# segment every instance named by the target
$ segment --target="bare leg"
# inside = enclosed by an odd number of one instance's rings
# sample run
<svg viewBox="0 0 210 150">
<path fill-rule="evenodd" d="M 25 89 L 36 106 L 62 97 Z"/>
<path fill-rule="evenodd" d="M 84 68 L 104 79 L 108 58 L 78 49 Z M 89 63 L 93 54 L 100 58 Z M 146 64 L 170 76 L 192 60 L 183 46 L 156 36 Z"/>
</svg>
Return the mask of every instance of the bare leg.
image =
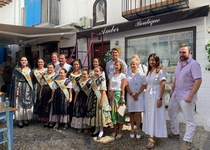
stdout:
<svg viewBox="0 0 210 150">
<path fill-rule="evenodd" d="M 130 115 L 130 120 L 131 126 L 131 130 L 134 130 L 134 114 L 136 113 L 131 112 Z"/>
</svg>

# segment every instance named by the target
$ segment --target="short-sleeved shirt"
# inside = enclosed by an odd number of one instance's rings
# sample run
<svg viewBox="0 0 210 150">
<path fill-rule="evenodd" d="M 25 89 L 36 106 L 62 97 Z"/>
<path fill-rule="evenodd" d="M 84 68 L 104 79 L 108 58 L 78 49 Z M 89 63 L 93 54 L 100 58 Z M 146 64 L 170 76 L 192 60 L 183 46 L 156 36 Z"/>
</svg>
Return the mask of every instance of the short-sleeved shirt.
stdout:
<svg viewBox="0 0 210 150">
<path fill-rule="evenodd" d="M 114 73 L 114 63 L 112 59 L 110 60 L 106 63 L 106 69 L 105 67 L 106 74 L 108 77 L 110 73 Z M 127 71 L 127 65 L 126 64 L 122 59 L 118 58 L 118 61 L 122 62 L 124 66 L 125 72 L 124 72 L 126 75 Z"/>
<path fill-rule="evenodd" d="M 67 71 L 68 73 L 72 67 L 72 66 L 66 63 L 61 67 L 60 68 L 60 64 L 59 64 L 55 66 L 56 70 L 55 69 L 56 74 L 58 74 L 60 69 L 63 68 L 65 68 Z"/>
<path fill-rule="evenodd" d="M 98 90 L 108 91 L 107 90 L 105 77 L 102 75 L 104 74 L 101 75 L 103 79 L 102 81 L 98 86 Z"/>
<path fill-rule="evenodd" d="M 146 85 L 147 84 L 146 80 L 146 76 L 140 73 L 137 73 L 135 76 L 132 72 L 128 72 L 126 79 L 127 83 L 127 86 L 128 84 L 130 89 L 133 93 L 136 92 L 140 89 L 142 85 Z"/>
<path fill-rule="evenodd" d="M 146 75 L 147 74 L 147 70 L 149 70 L 146 68 L 148 67 L 143 64 L 140 64 L 138 67 L 138 71 L 142 74 Z M 131 68 L 129 66 L 128 69 L 127 74 L 130 72 L 132 72 Z"/>
<path fill-rule="evenodd" d="M 201 79 L 202 77 L 201 72 L 201 68 L 198 62 L 191 58 L 190 57 L 187 61 L 186 65 L 182 66 L 181 63 L 181 61 L 179 61 L 176 67 L 175 74 L 176 79 L 175 88 L 173 93 L 173 97 L 174 95 L 176 99 L 184 100 L 187 96 L 188 96 L 192 89 L 196 79 Z M 196 100 L 197 98 L 197 93 L 196 93 L 193 98 L 194 99 Z"/>
<path fill-rule="evenodd" d="M 124 73 L 120 73 L 119 75 L 115 76 L 114 73 L 111 73 L 108 78 L 109 78 L 110 86 L 110 90 L 117 91 L 121 91 L 121 85 L 122 79 L 125 79 L 126 77 Z"/>
</svg>

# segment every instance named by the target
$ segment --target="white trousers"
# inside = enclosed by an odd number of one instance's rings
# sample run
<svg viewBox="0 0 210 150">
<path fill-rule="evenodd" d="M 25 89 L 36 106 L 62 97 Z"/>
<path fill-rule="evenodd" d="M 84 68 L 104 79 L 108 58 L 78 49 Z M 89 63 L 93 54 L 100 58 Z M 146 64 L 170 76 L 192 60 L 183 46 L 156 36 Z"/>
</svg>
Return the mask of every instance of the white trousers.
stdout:
<svg viewBox="0 0 210 150">
<path fill-rule="evenodd" d="M 193 101 L 190 103 L 188 103 L 183 100 L 179 100 L 175 98 L 172 97 L 170 101 L 168 112 L 171 123 L 171 130 L 173 134 L 179 134 L 179 126 L 178 117 L 177 117 L 180 111 L 181 110 L 184 116 L 186 124 L 186 129 L 183 140 L 188 142 L 192 142 L 192 141 L 194 134 L 196 125 L 195 122 L 195 102 Z"/>
</svg>

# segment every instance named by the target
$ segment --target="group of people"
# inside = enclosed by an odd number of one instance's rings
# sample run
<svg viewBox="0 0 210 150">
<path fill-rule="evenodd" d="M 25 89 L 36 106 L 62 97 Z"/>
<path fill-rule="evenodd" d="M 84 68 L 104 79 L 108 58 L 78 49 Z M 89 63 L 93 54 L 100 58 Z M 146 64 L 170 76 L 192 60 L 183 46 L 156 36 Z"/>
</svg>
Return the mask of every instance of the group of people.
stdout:
<svg viewBox="0 0 210 150">
<path fill-rule="evenodd" d="M 167 134 L 165 111 L 164 94 L 166 79 L 165 71 L 162 69 L 160 57 L 154 53 L 150 54 L 148 58 L 148 67 L 141 64 L 138 55 L 133 55 L 128 68 L 124 61 L 119 58 L 119 51 L 115 48 L 112 49 L 112 59 L 106 63 L 105 73 L 98 58 L 93 59 L 92 70 L 83 69 L 79 60 L 74 60 L 72 66 L 66 63 L 65 55 L 54 53 L 52 55 L 52 62 L 48 64 L 46 69 L 44 60 L 40 58 L 37 63 L 38 67 L 32 71 L 28 66 L 28 62 L 26 57 L 22 57 L 20 61 L 14 70 L 12 79 L 11 98 L 11 106 L 16 107 L 15 118 L 18 122 L 18 126 L 21 128 L 28 125 L 28 121 L 32 118 L 33 113 L 38 115 L 40 121 L 45 123 L 44 126 L 52 127 L 57 130 L 63 123 L 63 128 L 66 129 L 70 126 L 81 132 L 87 133 L 91 127 L 95 127 L 95 131 L 91 135 L 96 136 L 99 141 L 104 135 L 103 127 L 111 123 L 113 124 L 113 130 L 111 137 L 119 140 L 123 135 L 123 125 L 125 122 L 125 115 L 119 112 L 119 107 L 123 105 L 127 105 L 127 111 L 130 115 L 130 121 L 131 125 L 130 138 L 141 139 L 140 125 L 142 121 L 143 125 L 142 131 L 149 135 L 147 147 L 149 149 L 154 148 L 159 138 L 164 138 L 168 137 L 176 139 L 180 138 L 177 116 L 180 109 L 182 110 L 186 121 L 186 132 L 183 139 L 184 141 L 180 148 L 184 150 L 191 148 L 191 144 L 195 129 L 194 110 L 198 90 L 202 81 L 200 64 L 191 57 L 190 47 L 187 45 L 182 45 L 179 49 L 180 60 L 177 65 L 175 72 L 175 78 L 171 93 L 171 100 L 168 111 L 171 122 L 171 134 Z"/>
</svg>

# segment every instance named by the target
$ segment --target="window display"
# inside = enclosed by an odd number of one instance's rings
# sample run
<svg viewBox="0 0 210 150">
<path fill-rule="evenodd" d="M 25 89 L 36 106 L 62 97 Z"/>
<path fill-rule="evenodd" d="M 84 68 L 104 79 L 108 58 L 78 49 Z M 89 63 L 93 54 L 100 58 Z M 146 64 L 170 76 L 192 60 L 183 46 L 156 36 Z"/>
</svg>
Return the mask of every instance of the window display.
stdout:
<svg viewBox="0 0 210 150">
<path fill-rule="evenodd" d="M 151 53 L 155 53 L 160 56 L 161 60 L 161 64 L 163 68 L 166 72 L 166 82 L 165 95 L 166 105 L 168 102 L 170 97 L 169 94 L 172 84 L 174 80 L 174 74 L 175 68 L 179 59 L 179 53 L 178 55 L 179 46 L 182 44 L 187 44 L 191 47 L 192 53 L 192 54 L 195 54 L 195 28 L 189 28 L 187 29 L 171 31 L 164 32 L 147 35 L 143 35 L 134 37 L 130 37 L 126 39 L 126 54 L 127 58 L 126 59 L 128 63 L 133 55 L 136 54 L 140 55 L 141 63 L 148 65 L 147 62 L 148 57 Z M 194 55 L 192 56 L 195 57 Z"/>
</svg>

